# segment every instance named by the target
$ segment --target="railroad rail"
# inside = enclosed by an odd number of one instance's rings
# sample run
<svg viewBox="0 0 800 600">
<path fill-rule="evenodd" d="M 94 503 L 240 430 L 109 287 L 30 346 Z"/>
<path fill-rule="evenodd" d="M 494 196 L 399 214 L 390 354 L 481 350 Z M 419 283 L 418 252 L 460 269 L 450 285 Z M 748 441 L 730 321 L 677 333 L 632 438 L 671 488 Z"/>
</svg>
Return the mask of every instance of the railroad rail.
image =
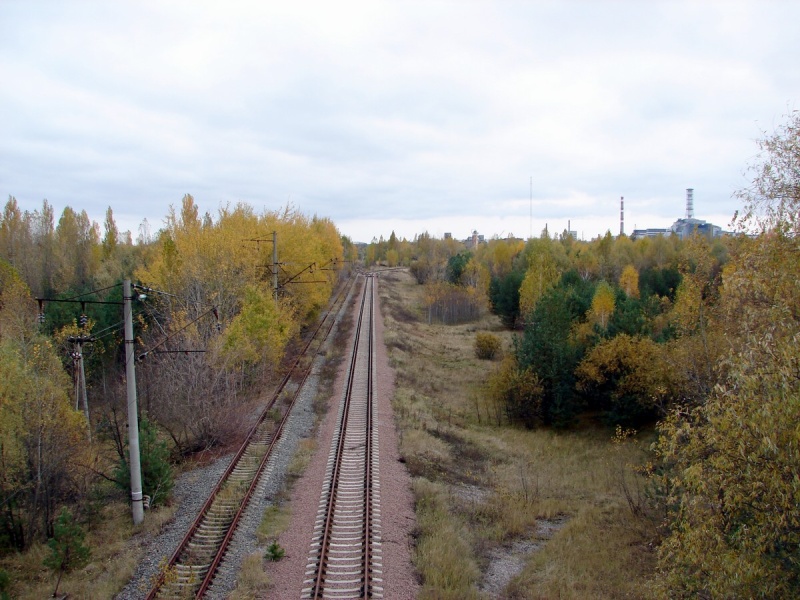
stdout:
<svg viewBox="0 0 800 600">
<path fill-rule="evenodd" d="M 315 524 L 301 598 L 383 598 L 380 510 L 379 460 L 377 430 L 375 423 L 373 390 L 374 386 L 374 277 L 368 274 L 365 279 L 345 390 L 339 408 Z"/>
<path fill-rule="evenodd" d="M 313 366 L 313 357 L 328 337 L 335 323 L 336 317 L 355 282 L 355 277 L 349 286 L 342 286 L 325 315 L 308 337 L 303 347 L 289 364 L 285 375 L 229 465 L 214 488 L 181 542 L 161 570 L 146 598 L 150 600 L 157 598 L 202 598 L 208 590 L 221 563 L 240 520 L 264 473 L 269 469 L 269 462 L 293 407 Z M 293 380 L 297 384 L 293 393 L 282 402 L 278 400 Z M 315 341 L 319 343 L 313 353 L 309 350 Z"/>
</svg>

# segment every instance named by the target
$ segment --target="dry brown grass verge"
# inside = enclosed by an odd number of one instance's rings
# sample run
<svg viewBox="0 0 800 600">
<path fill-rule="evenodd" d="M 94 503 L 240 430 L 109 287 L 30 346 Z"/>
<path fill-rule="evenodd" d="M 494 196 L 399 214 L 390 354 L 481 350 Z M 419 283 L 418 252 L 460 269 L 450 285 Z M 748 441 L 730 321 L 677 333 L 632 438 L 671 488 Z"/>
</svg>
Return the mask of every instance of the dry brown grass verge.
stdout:
<svg viewBox="0 0 800 600">
<path fill-rule="evenodd" d="M 476 332 L 492 331 L 501 338 L 504 350 L 511 350 L 512 333 L 502 329 L 491 315 L 476 323 L 455 326 L 427 325 L 420 312 L 423 290 L 407 272 L 397 271 L 381 274 L 380 294 L 386 327 L 385 340 L 396 375 L 395 416 L 400 435 L 401 453 L 414 479 L 417 520 L 415 559 L 423 584 L 420 598 L 496 598 L 499 592 L 488 592 L 485 583 L 491 562 L 522 547 L 531 549 L 515 562 L 524 565 L 521 571 L 507 574 L 498 596 L 505 598 L 646 598 L 656 559 L 648 542 L 655 537 L 653 521 L 631 511 L 620 477 L 625 474 L 628 490 L 645 485 L 630 469 L 644 460 L 648 438 L 613 444 L 614 431 L 591 423 L 571 432 L 528 431 L 504 422 L 501 411 L 487 403 L 481 387 L 498 363 L 478 359 L 475 355 Z"/>
<path fill-rule="evenodd" d="M 91 560 L 84 568 L 65 574 L 59 588 L 60 593 L 68 593 L 70 598 L 112 598 L 132 577 L 141 557 L 141 540 L 158 534 L 163 526 L 172 519 L 175 507 L 163 506 L 147 513 L 144 523 L 138 527 L 133 526 L 129 508 L 125 502 L 111 502 L 98 503 L 93 526 L 83 528 L 86 532 L 85 544 L 91 548 Z M 0 568 L 7 570 L 11 580 L 11 598 L 23 600 L 31 600 L 51 597 L 57 576 L 44 567 L 42 561 L 49 551 L 46 544 L 37 543 L 25 552 L 4 557 L 0 564 Z"/>
</svg>

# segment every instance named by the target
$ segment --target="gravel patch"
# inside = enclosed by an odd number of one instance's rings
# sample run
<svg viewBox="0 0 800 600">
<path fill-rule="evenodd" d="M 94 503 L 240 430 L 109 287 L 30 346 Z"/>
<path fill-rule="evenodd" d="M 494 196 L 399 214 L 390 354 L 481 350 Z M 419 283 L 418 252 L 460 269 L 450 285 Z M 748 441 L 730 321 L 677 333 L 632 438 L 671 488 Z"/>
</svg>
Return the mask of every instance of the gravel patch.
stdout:
<svg viewBox="0 0 800 600">
<path fill-rule="evenodd" d="M 552 519 L 540 519 L 537 523 L 537 528 L 531 540 L 521 540 L 493 549 L 489 554 L 489 566 L 484 575 L 481 587 L 482 592 L 495 598 L 501 597 L 503 591 L 513 578 L 522 572 L 532 553 L 542 550 L 549 539 L 566 524 L 567 518 L 563 516 Z"/>
<path fill-rule="evenodd" d="M 176 480 L 173 490 L 173 500 L 177 505 L 175 516 L 159 535 L 148 539 L 144 535 L 134 538 L 135 542 L 143 546 L 143 557 L 133 577 L 126 587 L 116 596 L 117 600 L 134 600 L 146 597 L 162 565 L 167 562 L 205 502 L 209 492 L 218 481 L 232 460 L 234 454 L 229 454 L 208 465 L 181 474 Z M 145 512 L 145 520 L 149 516 Z"/>
</svg>

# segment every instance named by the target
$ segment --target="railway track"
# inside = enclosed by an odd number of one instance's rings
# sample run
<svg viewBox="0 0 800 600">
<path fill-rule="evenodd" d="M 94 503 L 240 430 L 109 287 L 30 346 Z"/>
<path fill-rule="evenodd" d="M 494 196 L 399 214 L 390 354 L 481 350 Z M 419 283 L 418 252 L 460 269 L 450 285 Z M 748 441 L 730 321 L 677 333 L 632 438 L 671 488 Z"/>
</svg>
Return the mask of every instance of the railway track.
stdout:
<svg viewBox="0 0 800 600">
<path fill-rule="evenodd" d="M 377 429 L 375 425 L 373 389 L 374 367 L 374 278 L 368 274 L 365 279 L 345 390 L 341 401 L 327 465 L 307 565 L 301 598 L 383 598 L 380 511 L 380 491 Z"/>
<path fill-rule="evenodd" d="M 330 308 L 289 366 L 284 377 L 230 464 L 214 488 L 181 542 L 161 570 L 147 596 L 148 600 L 159 598 L 203 598 L 211 585 L 245 509 L 270 467 L 270 459 L 301 390 L 313 367 L 313 357 L 326 340 L 356 279 L 352 284 L 341 288 Z"/>
</svg>

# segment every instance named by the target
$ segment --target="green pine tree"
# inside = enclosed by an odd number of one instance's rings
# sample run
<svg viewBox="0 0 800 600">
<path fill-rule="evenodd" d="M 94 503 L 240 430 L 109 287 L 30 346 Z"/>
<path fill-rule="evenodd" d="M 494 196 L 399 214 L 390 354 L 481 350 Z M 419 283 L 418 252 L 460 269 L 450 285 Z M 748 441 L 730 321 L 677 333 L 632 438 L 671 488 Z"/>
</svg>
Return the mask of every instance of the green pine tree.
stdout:
<svg viewBox="0 0 800 600">
<path fill-rule="evenodd" d="M 142 490 L 145 495 L 150 496 L 150 507 L 163 503 L 168 499 L 174 485 L 173 470 L 170 460 L 170 452 L 165 441 L 159 438 L 156 427 L 147 418 L 142 418 L 139 422 L 139 434 L 142 486 Z M 116 483 L 123 489 L 129 489 L 130 479 L 130 468 L 127 459 L 127 443 L 125 449 L 125 458 L 120 459 L 114 474 Z"/>
<path fill-rule="evenodd" d="M 53 598 L 57 595 L 61 580 L 65 573 L 84 566 L 88 563 L 90 556 L 90 548 L 83 543 L 85 534 L 68 509 L 63 507 L 54 525 L 54 536 L 47 542 L 51 552 L 45 557 L 43 562 L 45 566 L 58 573 L 58 579 L 53 594 Z"/>
</svg>

